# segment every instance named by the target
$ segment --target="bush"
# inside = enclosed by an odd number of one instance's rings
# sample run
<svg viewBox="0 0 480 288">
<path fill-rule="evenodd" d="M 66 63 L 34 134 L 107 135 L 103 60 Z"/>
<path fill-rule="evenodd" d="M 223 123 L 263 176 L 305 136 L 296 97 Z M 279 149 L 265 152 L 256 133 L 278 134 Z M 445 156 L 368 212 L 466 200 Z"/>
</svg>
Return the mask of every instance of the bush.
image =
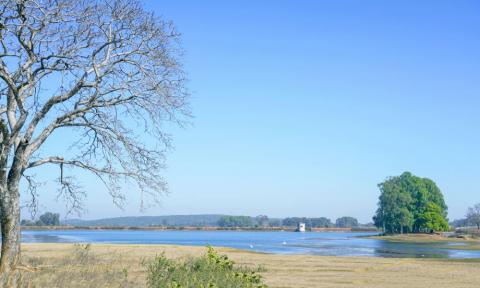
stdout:
<svg viewBox="0 0 480 288">
<path fill-rule="evenodd" d="M 236 267 L 233 261 L 229 259 L 226 255 L 220 255 L 211 247 L 207 247 L 207 253 L 201 257 L 197 258 L 192 258 L 184 261 L 172 260 L 166 258 L 164 254 L 155 258 L 155 260 L 147 265 L 148 274 L 147 279 L 147 287 L 152 288 L 220 288 L 224 287 L 235 288 L 263 288 L 267 287 L 263 282 L 261 277 L 258 273 L 261 268 L 251 269 L 244 267 Z"/>
</svg>

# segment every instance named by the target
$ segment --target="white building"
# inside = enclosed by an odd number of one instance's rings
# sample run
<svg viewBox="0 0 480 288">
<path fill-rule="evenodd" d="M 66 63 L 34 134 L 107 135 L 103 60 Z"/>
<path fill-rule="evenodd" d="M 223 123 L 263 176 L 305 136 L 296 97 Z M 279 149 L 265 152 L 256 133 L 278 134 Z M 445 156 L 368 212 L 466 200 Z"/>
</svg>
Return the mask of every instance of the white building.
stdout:
<svg viewBox="0 0 480 288">
<path fill-rule="evenodd" d="M 299 232 L 305 232 L 306 230 L 306 228 L 305 223 L 301 222 L 300 221 L 297 225 L 297 227 L 296 231 Z"/>
</svg>

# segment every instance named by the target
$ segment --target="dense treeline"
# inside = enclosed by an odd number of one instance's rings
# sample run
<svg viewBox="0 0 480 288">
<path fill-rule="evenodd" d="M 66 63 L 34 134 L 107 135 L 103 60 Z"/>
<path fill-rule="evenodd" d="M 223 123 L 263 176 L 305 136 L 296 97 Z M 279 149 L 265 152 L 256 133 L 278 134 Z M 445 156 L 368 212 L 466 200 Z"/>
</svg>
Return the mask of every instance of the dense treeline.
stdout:
<svg viewBox="0 0 480 288">
<path fill-rule="evenodd" d="M 282 222 L 282 225 L 288 227 L 296 226 L 300 222 L 305 223 L 307 228 L 330 228 L 334 227 L 341 228 L 345 228 L 358 227 L 359 225 L 358 221 L 356 218 L 348 216 L 337 218 L 334 224 L 329 218 L 323 217 L 316 218 L 296 217 L 285 218 Z"/>
<path fill-rule="evenodd" d="M 38 220 L 34 221 L 25 219 L 21 221 L 21 225 L 26 226 L 59 226 L 60 224 L 60 215 L 57 213 L 46 212 L 40 216 Z"/>
<path fill-rule="evenodd" d="M 222 216 L 218 221 L 218 226 L 223 227 L 251 227 L 253 226 L 253 222 L 252 217 L 246 216 Z"/>
<path fill-rule="evenodd" d="M 255 217 L 245 216 L 232 216 L 227 215 L 220 217 L 216 224 L 220 227 L 226 227 L 230 228 L 237 227 L 277 227 L 281 226 L 282 220 L 277 218 L 270 218 L 265 215 L 260 215 Z"/>
<path fill-rule="evenodd" d="M 217 226 L 219 219 L 226 215 L 214 214 L 199 214 L 197 215 L 174 215 L 152 216 L 138 216 L 120 217 L 91 220 L 72 219 L 64 221 L 64 225 L 79 226 L 97 226 L 120 227 L 124 226 L 137 227 L 163 226 L 166 227 L 180 227 L 184 226 L 199 227 Z"/>
<path fill-rule="evenodd" d="M 421 232 L 440 231 L 445 231 L 449 229 L 447 218 L 447 208 L 441 191 L 433 181 L 427 178 L 422 178 L 415 176 L 408 172 L 406 172 L 399 176 L 389 178 L 378 185 L 381 193 L 378 204 L 378 208 L 373 219 L 376 226 L 383 229 L 387 233 Z"/>
<path fill-rule="evenodd" d="M 329 218 L 323 217 L 314 218 L 300 217 L 290 217 L 283 219 L 269 219 L 266 215 L 261 215 L 256 217 L 242 216 L 222 216 L 217 223 L 219 227 L 291 227 L 295 227 L 299 222 L 305 223 L 307 228 L 326 228 L 337 227 L 341 228 L 350 227 L 355 227 L 359 226 L 358 222 L 356 218 L 346 216 L 336 219 L 335 225 Z"/>
<path fill-rule="evenodd" d="M 358 227 L 359 225 L 358 221 L 356 218 L 348 216 L 343 216 L 345 217 L 341 217 L 336 220 L 336 227 L 342 228 L 349 227 Z"/>
<path fill-rule="evenodd" d="M 334 225 L 331 221 L 330 219 L 323 217 L 316 218 L 296 217 L 289 217 L 282 220 L 282 226 L 291 227 L 295 226 L 300 222 L 301 222 L 305 223 L 307 228 L 334 227 Z"/>
<path fill-rule="evenodd" d="M 150 227 L 154 226 L 175 227 L 225 227 L 229 228 L 238 227 L 250 227 L 254 228 L 269 227 L 295 227 L 300 222 L 305 223 L 307 228 L 357 227 L 359 225 L 356 218 L 345 216 L 337 219 L 334 223 L 328 218 L 324 217 L 310 218 L 304 217 L 270 218 L 265 215 L 260 215 L 255 217 L 245 216 L 215 215 L 187 215 L 153 216 L 123 217 L 90 220 L 73 219 L 60 222 L 60 214 L 48 212 L 40 216 L 36 221 L 24 219 L 20 222 L 24 226 L 55 226 L 62 225 L 83 227 L 81 226 L 130 227 Z"/>
</svg>

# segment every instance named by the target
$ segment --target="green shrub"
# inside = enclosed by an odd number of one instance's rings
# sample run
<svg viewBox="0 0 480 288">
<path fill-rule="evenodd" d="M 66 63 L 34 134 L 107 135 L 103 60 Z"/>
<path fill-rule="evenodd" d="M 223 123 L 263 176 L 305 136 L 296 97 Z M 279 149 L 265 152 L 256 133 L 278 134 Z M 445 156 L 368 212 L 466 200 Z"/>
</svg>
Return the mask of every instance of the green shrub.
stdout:
<svg viewBox="0 0 480 288">
<path fill-rule="evenodd" d="M 209 246 L 205 255 L 197 258 L 193 258 L 183 261 L 167 259 L 163 254 L 156 257 L 154 261 L 147 264 L 148 275 L 147 278 L 147 287 L 152 288 L 222 288 L 226 287 L 231 288 L 263 288 L 267 287 L 263 282 L 261 277 L 258 273 L 259 269 L 252 269 L 245 267 L 239 267 L 235 266 L 233 261 L 229 259 L 226 255 L 219 255 L 213 248 Z"/>
</svg>

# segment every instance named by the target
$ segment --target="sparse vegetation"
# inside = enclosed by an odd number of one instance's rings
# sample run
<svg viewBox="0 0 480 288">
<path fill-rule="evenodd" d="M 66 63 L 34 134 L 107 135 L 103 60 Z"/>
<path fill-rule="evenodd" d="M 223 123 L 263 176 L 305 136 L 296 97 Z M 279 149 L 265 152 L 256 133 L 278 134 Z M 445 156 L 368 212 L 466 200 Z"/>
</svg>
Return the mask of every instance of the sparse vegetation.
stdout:
<svg viewBox="0 0 480 288">
<path fill-rule="evenodd" d="M 207 253 L 201 257 L 188 259 L 184 261 L 170 260 L 163 254 L 155 258 L 155 260 L 148 264 L 148 270 L 147 287 L 152 288 L 195 288 L 199 287 L 212 288 L 222 287 L 237 288 L 261 288 L 268 287 L 262 281 L 261 276 L 257 273 L 261 268 L 256 270 L 244 267 L 236 267 L 233 261 L 229 259 L 226 255 L 219 255 L 212 247 L 208 247 Z"/>
<path fill-rule="evenodd" d="M 472 207 L 469 207 L 467 213 L 466 218 L 469 224 L 474 225 L 477 227 L 477 230 L 480 230 L 480 202 Z"/>
<path fill-rule="evenodd" d="M 120 266 L 116 263 L 122 263 L 122 255 L 114 253 L 110 253 L 109 257 L 99 256 L 92 252 L 91 244 L 75 244 L 65 256 L 59 258 L 29 257 L 24 257 L 25 266 L 22 272 L 22 286 L 32 288 L 41 288 L 45 287 L 54 288 L 62 288 L 66 287 L 75 288 L 103 287 L 108 288 L 128 288 L 139 287 L 137 283 L 128 277 L 129 275 L 127 266 Z"/>
<path fill-rule="evenodd" d="M 204 255 L 196 257 L 189 256 L 183 259 L 169 258 L 163 253 L 153 259 L 137 256 L 138 265 L 132 269 L 132 261 L 126 261 L 121 253 L 111 252 L 99 254 L 94 252 L 90 244 L 75 244 L 61 257 L 43 257 L 28 255 L 23 259 L 26 266 L 22 266 L 22 287 L 37 288 L 47 287 L 52 288 L 61 288 L 65 287 L 74 288 L 101 287 L 122 288 L 139 287 L 160 288 L 195 288 L 200 287 L 211 288 L 215 287 L 244 288 L 267 288 L 258 272 L 266 272 L 261 266 L 254 268 L 237 265 L 225 255 L 218 254 L 213 248 L 209 247 Z"/>
</svg>

